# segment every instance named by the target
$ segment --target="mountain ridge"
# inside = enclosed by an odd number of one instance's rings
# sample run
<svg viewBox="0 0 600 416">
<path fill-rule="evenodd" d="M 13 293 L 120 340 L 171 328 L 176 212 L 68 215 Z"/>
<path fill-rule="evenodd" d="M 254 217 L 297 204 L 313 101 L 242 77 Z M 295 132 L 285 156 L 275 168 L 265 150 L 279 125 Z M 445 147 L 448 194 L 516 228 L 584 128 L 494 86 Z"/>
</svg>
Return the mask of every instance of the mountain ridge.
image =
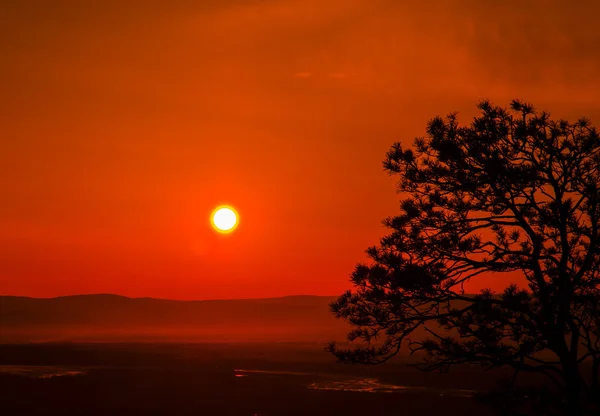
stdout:
<svg viewBox="0 0 600 416">
<path fill-rule="evenodd" d="M 158 339 L 171 340 L 280 340 L 289 341 L 314 339 L 323 340 L 346 335 L 347 327 L 344 322 L 335 318 L 329 310 L 329 305 L 336 297 L 309 295 L 296 295 L 271 298 L 239 299 L 179 300 L 148 298 L 134 298 L 110 294 L 93 294 L 89 295 L 74 295 L 51 298 L 37 298 L 0 295 L 0 342 L 55 340 L 69 341 L 85 339 L 100 340 L 154 340 Z"/>
</svg>

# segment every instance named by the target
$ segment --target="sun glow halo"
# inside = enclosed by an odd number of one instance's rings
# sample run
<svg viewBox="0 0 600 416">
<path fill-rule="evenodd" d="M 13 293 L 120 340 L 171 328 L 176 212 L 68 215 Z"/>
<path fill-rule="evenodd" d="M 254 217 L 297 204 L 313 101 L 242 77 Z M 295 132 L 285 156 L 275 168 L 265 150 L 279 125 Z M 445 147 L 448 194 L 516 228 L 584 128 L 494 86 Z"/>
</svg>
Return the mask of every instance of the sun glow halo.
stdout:
<svg viewBox="0 0 600 416">
<path fill-rule="evenodd" d="M 232 207 L 226 206 L 220 206 L 214 210 L 211 217 L 211 221 L 214 228 L 219 232 L 224 233 L 228 233 L 233 231 L 236 227 L 238 223 L 238 216 L 236 211 Z"/>
</svg>

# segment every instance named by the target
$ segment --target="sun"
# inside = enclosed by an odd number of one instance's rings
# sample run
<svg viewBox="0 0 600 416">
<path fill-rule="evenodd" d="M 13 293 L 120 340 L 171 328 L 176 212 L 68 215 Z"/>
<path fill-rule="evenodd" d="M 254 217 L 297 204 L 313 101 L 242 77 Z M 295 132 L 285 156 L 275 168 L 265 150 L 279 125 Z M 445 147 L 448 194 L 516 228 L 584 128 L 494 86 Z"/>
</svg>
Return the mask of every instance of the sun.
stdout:
<svg viewBox="0 0 600 416">
<path fill-rule="evenodd" d="M 219 232 L 224 233 L 228 233 L 233 231 L 237 227 L 238 223 L 238 214 L 232 207 L 228 206 L 221 206 L 216 208 L 213 212 L 211 216 L 211 221 L 214 228 Z"/>
</svg>

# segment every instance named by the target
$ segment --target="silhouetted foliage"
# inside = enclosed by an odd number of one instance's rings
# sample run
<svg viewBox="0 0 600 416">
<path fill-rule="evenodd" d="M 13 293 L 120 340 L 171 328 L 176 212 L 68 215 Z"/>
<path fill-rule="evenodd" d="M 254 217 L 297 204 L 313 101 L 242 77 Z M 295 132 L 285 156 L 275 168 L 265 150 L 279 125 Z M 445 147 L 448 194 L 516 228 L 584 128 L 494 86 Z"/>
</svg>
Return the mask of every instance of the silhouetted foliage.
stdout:
<svg viewBox="0 0 600 416">
<path fill-rule="evenodd" d="M 342 362 L 378 364 L 396 355 L 404 344 L 411 352 L 422 351 L 427 358 L 420 365 L 427 370 L 448 370 L 453 364 L 478 363 L 491 367 L 510 366 L 516 371 L 531 371 L 543 373 L 565 392 L 566 409 L 569 414 L 580 414 L 584 397 L 600 397 L 598 386 L 600 309 L 600 136 L 587 118 L 574 123 L 551 119 L 549 113 L 536 111 L 531 105 L 515 100 L 505 109 L 484 101 L 477 106 L 482 113 L 467 126 L 459 125 L 456 114 L 432 119 L 427 126 L 427 137 L 415 139 L 413 149 L 404 150 L 399 142 L 393 145 L 384 162 L 384 169 L 399 177 L 398 190 L 403 196 L 400 215 L 383 220 L 391 232 L 367 252 L 372 262 L 358 265 L 351 276 L 354 289 L 343 294 L 331 307 L 335 315 L 348 321 L 354 328 L 347 338 L 360 344 L 354 349 L 339 349 L 334 342 L 328 347 Z M 500 294 L 485 289 L 476 295 L 466 295 L 462 284 L 473 279 L 491 282 L 498 273 L 508 273 L 518 281 L 527 281 L 526 287 L 511 284 Z M 428 339 L 410 341 L 410 337 L 417 329 L 427 331 Z"/>
</svg>

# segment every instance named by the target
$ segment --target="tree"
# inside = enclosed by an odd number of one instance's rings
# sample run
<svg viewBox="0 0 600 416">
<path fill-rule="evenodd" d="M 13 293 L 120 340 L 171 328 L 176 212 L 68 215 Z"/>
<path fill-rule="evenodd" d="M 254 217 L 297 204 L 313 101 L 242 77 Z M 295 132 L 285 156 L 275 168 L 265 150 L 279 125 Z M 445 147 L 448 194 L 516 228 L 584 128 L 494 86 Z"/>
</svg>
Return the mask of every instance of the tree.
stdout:
<svg viewBox="0 0 600 416">
<path fill-rule="evenodd" d="M 584 397 L 600 397 L 598 376 L 600 356 L 600 136 L 587 118 L 574 123 L 551 119 L 549 113 L 537 111 L 529 104 L 514 100 L 508 110 L 484 101 L 478 105 L 480 113 L 468 127 L 459 125 L 456 114 L 434 118 L 427 124 L 426 137 L 414 139 L 414 150 L 405 150 L 396 142 L 386 156 L 383 168 L 399 177 L 398 190 L 403 195 L 399 215 L 383 220 L 390 231 L 377 246 L 368 248 L 369 263 L 357 265 L 351 276 L 354 287 L 331 304 L 332 312 L 354 326 L 347 338 L 358 343 L 357 347 L 342 350 L 333 342 L 328 347 L 342 362 L 378 364 L 395 356 L 405 344 L 411 353 L 419 351 L 427 354 L 421 365 L 424 370 L 446 370 L 460 363 L 477 363 L 491 367 L 511 366 L 516 372 L 527 371 L 543 373 L 564 392 L 568 414 L 581 414 Z M 487 288 L 476 295 L 465 294 L 464 283 L 477 279 L 489 287 L 498 273 L 509 273 L 520 284 L 511 284 L 498 294 Z M 409 341 L 410 335 L 419 328 L 429 333 L 426 340 Z"/>
</svg>

